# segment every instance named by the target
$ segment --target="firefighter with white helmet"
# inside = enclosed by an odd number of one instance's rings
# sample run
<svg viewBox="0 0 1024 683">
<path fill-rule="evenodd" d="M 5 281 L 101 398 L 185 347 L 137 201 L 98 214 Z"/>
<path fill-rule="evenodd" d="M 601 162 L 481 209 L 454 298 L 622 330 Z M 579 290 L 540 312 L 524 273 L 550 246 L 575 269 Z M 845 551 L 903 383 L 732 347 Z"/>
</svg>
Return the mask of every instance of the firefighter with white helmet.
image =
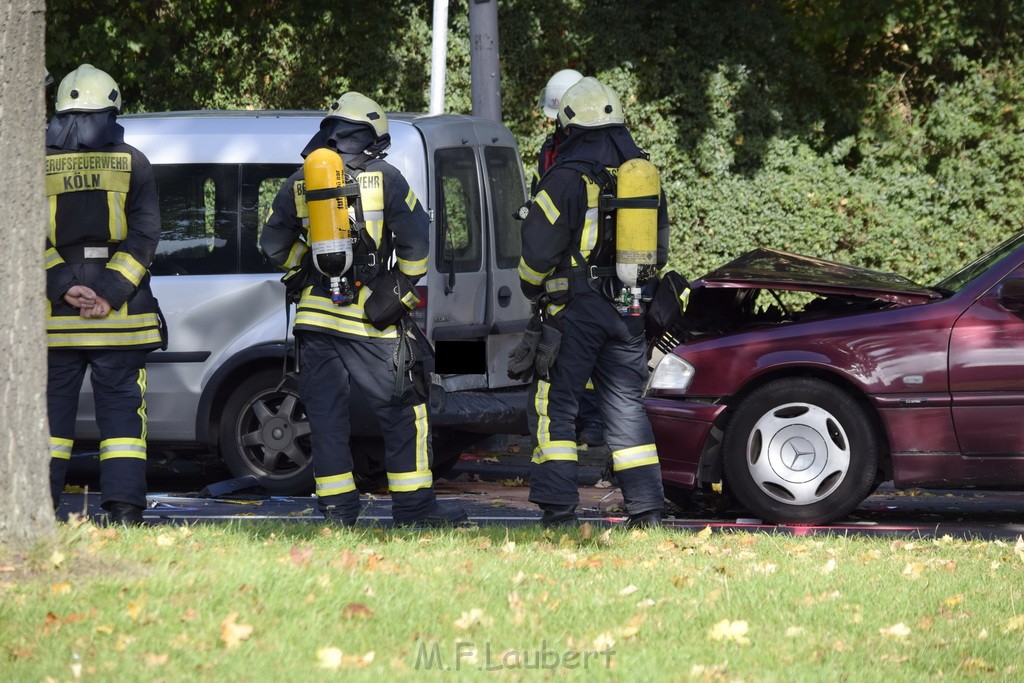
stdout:
<svg viewBox="0 0 1024 683">
<path fill-rule="evenodd" d="M 543 176 L 522 227 L 522 256 L 519 267 L 522 290 L 546 316 L 537 346 L 528 419 L 535 442 L 531 471 L 530 500 L 543 509 L 542 525 L 576 524 L 579 496 L 576 484 L 577 448 L 575 425 L 579 400 L 589 377 L 593 379 L 615 472 L 622 490 L 630 526 L 660 525 L 664 491 L 653 433 L 643 408 L 642 395 L 647 375 L 643 309 L 631 296 L 667 262 L 669 237 L 667 206 L 655 171 L 626 128 L 620 99 L 608 85 L 588 76 L 569 88 L 561 99 L 557 116 L 566 133 L 554 166 Z"/>
<path fill-rule="evenodd" d="M 156 186 L 150 162 L 140 151 L 124 143 L 124 129 L 115 121 L 122 104 L 121 90 L 110 74 L 84 63 L 61 80 L 56 97 L 56 112 L 46 131 L 46 193 L 50 208 L 46 247 L 48 376 L 47 400 L 51 437 L 51 493 L 58 506 L 72 450 L 79 393 L 86 370 L 90 368 L 100 435 L 100 471 L 101 503 L 113 523 L 142 524 L 146 497 L 146 354 L 167 344 L 157 302 L 149 288 L 149 270 L 161 232 Z"/>
<path fill-rule="evenodd" d="M 427 272 L 429 217 L 401 172 L 383 159 L 391 141 L 386 114 L 375 101 L 357 92 L 347 92 L 329 107 L 317 133 L 301 153 L 306 162 L 281 187 L 259 240 L 262 251 L 287 273 L 284 279 L 297 304 L 293 331 L 299 341 L 298 388 L 310 422 L 315 488 L 320 510 L 328 522 L 352 527 L 362 510 L 353 472 L 349 407 L 352 386 L 358 387 L 379 419 L 385 446 L 385 463 L 395 524 L 433 526 L 458 524 L 467 518 L 463 509 L 443 507 L 435 498 L 431 468 L 432 456 L 425 387 L 409 375 L 409 368 L 403 360 L 414 350 L 409 312 L 419 303 L 414 284 Z"/>
<path fill-rule="evenodd" d="M 538 162 L 531 179 L 531 196 L 535 193 L 540 179 L 548 169 L 554 164 L 557 154 L 558 145 L 564 140 L 565 135 L 557 116 L 560 102 L 566 90 L 584 77 L 581 73 L 573 69 L 564 69 L 555 73 L 548 81 L 541 94 L 540 101 L 540 106 L 544 115 L 555 122 L 555 130 L 545 138 L 538 155 Z"/>
</svg>

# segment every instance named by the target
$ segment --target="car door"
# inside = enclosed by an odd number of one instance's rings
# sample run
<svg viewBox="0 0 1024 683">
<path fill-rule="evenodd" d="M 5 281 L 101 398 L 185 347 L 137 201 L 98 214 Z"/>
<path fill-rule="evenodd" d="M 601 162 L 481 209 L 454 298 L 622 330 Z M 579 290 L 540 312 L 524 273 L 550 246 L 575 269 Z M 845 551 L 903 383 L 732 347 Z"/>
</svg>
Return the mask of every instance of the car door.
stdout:
<svg viewBox="0 0 1024 683">
<path fill-rule="evenodd" d="M 1024 456 L 1024 313 L 1008 309 L 1003 298 L 1003 290 L 1007 283 L 1024 277 L 1024 266 L 1020 266 L 982 296 L 963 313 L 953 327 L 950 343 L 950 387 L 953 403 L 953 418 L 962 452 L 968 456 Z"/>
</svg>

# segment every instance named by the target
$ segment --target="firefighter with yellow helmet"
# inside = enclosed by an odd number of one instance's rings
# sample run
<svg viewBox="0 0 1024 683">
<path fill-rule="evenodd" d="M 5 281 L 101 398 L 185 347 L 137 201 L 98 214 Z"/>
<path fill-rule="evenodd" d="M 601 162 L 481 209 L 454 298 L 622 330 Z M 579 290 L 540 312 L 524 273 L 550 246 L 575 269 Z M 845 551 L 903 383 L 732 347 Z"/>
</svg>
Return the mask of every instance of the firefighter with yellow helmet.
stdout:
<svg viewBox="0 0 1024 683">
<path fill-rule="evenodd" d="M 305 163 L 281 187 L 259 240 L 263 253 L 286 272 L 285 280 L 297 303 L 293 330 L 299 342 L 298 387 L 310 423 L 315 487 L 321 513 L 329 523 L 353 526 L 362 508 L 353 473 L 349 403 L 353 386 L 359 389 L 379 419 L 385 446 L 385 463 L 395 524 L 433 526 L 458 524 L 467 518 L 462 508 L 444 507 L 435 498 L 431 469 L 432 452 L 425 392 L 409 387 L 403 349 L 410 349 L 408 314 L 419 302 L 414 285 L 426 272 L 428 264 L 429 217 L 401 172 L 383 159 L 391 141 L 386 114 L 375 101 L 357 92 L 347 92 L 332 104 L 315 135 L 301 153 Z"/>
<path fill-rule="evenodd" d="M 559 103 L 558 118 L 566 133 L 554 166 L 543 176 L 522 227 L 522 256 L 518 267 L 522 290 L 541 310 L 545 319 L 537 343 L 528 419 L 535 442 L 531 468 L 530 499 L 542 509 L 544 526 L 577 523 L 577 447 L 575 423 L 580 398 L 589 377 L 593 380 L 616 475 L 621 486 L 630 526 L 657 526 L 661 521 L 663 494 L 659 462 L 651 428 L 643 408 L 642 395 L 647 373 L 642 291 L 668 259 L 669 229 L 667 207 L 656 170 L 628 132 L 619 98 L 610 87 L 587 76 L 568 89 Z"/>
<path fill-rule="evenodd" d="M 122 105 L 121 90 L 106 72 L 84 63 L 61 80 L 58 90 L 54 116 L 47 127 L 45 186 L 50 215 L 46 243 L 48 374 L 47 400 L 51 439 L 51 490 L 55 506 L 59 505 L 74 439 L 79 394 L 86 370 L 90 369 L 100 436 L 100 470 L 101 504 L 113 523 L 142 524 L 146 490 L 146 354 L 166 342 L 157 303 L 149 287 L 149 271 L 160 236 L 158 200 L 151 164 L 141 152 L 124 142 L 124 129 L 115 121 Z"/>
</svg>

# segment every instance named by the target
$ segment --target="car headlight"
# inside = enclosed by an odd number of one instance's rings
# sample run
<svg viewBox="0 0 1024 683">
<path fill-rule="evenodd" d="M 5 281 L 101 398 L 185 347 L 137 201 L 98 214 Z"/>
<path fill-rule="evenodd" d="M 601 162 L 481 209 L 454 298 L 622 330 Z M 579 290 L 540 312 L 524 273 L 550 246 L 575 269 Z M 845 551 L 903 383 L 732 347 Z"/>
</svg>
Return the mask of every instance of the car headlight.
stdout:
<svg viewBox="0 0 1024 683">
<path fill-rule="evenodd" d="M 695 368 L 685 360 L 678 356 L 670 353 L 664 356 L 656 366 L 649 379 L 646 392 L 659 391 L 669 391 L 673 393 L 684 393 L 690 385 L 695 374 Z"/>
</svg>

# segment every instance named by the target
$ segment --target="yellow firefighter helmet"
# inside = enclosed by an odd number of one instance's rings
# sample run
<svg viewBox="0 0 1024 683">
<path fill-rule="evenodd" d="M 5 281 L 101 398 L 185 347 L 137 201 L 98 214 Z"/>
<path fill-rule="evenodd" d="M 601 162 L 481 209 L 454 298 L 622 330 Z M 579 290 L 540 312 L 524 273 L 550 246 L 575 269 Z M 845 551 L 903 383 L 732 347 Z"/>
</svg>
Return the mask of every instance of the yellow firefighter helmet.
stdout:
<svg viewBox="0 0 1024 683">
<path fill-rule="evenodd" d="M 344 94 L 332 104 L 326 114 L 325 118 L 336 118 L 355 123 L 369 124 L 373 129 L 377 138 L 381 138 L 388 134 L 388 123 L 386 115 L 382 108 L 373 100 L 357 92 L 351 91 Z"/>
<path fill-rule="evenodd" d="M 120 89 L 114 79 L 105 72 L 88 64 L 83 64 L 63 78 L 58 88 L 55 109 L 57 113 L 101 111 L 112 108 L 120 112 L 122 101 Z"/>
<path fill-rule="evenodd" d="M 569 88 L 562 97 L 558 114 L 559 121 L 563 127 L 577 126 L 587 128 L 596 128 L 612 125 L 620 125 L 624 123 L 624 114 L 619 98 L 611 88 L 592 77 L 585 77 Z"/>
</svg>

